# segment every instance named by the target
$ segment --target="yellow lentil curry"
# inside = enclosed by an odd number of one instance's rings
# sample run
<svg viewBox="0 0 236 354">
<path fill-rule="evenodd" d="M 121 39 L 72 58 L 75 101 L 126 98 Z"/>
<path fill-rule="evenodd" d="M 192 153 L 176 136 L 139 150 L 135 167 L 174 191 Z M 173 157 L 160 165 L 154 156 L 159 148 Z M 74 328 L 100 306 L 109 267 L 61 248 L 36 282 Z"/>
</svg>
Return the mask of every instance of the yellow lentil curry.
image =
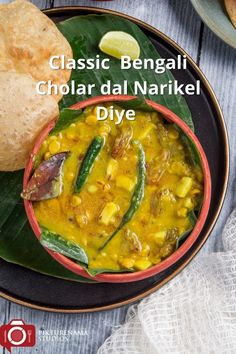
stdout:
<svg viewBox="0 0 236 354">
<path fill-rule="evenodd" d="M 97 121 L 96 113 L 97 107 L 92 106 L 84 110 L 82 118 L 60 132 L 49 136 L 42 144 L 38 157 L 43 161 L 60 152 L 70 151 L 63 166 L 63 191 L 57 198 L 35 202 L 34 208 L 39 224 L 61 236 L 66 240 L 72 241 L 84 249 L 88 257 L 88 268 L 95 269 L 109 269 L 114 271 L 125 270 L 144 270 L 160 262 L 174 252 L 178 238 L 193 227 L 189 213 L 198 207 L 203 193 L 203 177 L 201 167 L 192 163 L 185 145 L 178 130 L 173 124 L 168 124 L 157 112 L 150 112 L 136 111 L 136 117 L 134 121 L 123 120 L 121 124 L 117 126 L 112 120 Z M 103 138 L 103 143 L 79 192 L 75 192 L 75 185 L 79 170 L 91 143 L 95 137 Z M 139 155 L 136 147 L 141 145 L 145 162 L 145 179 L 142 192 L 139 196 L 138 206 L 127 222 L 122 224 L 122 219 L 133 201 L 132 196 L 137 192 Z M 117 231 L 113 238 L 105 244 L 116 229 Z M 104 105 L 109 108 L 110 103 Z"/>
</svg>

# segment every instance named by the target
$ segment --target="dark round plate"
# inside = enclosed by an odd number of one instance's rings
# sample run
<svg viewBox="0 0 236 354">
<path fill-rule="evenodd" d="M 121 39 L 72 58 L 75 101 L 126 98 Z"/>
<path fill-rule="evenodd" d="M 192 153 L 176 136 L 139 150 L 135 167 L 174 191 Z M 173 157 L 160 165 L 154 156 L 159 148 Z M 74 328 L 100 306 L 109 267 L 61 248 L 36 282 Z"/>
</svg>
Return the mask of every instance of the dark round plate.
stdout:
<svg viewBox="0 0 236 354">
<path fill-rule="evenodd" d="M 187 265 L 202 246 L 208 237 L 217 219 L 223 203 L 228 180 L 229 156 L 229 148 L 226 128 L 220 108 L 211 87 L 202 73 L 191 58 L 187 54 L 188 62 L 188 70 L 178 70 L 173 73 L 178 81 L 182 83 L 193 83 L 197 80 L 201 80 L 201 95 L 186 97 L 192 113 L 196 129 L 196 133 L 205 150 L 211 168 L 213 190 L 210 211 L 205 225 L 197 241 L 189 251 L 184 258 L 167 270 L 156 276 L 139 282 L 124 284 L 113 284 L 109 283 L 91 284 L 78 283 L 59 279 L 43 275 L 10 263 L 0 260 L 0 296 L 20 304 L 34 308 L 50 311 L 69 312 L 83 312 L 96 311 L 118 307 L 138 300 L 158 289 Z M 153 42 L 162 57 L 175 57 L 179 54 L 186 54 L 179 46 L 166 36 L 154 28 L 138 20 L 123 14 L 107 10 L 81 7 L 65 7 L 46 10 L 45 13 L 56 22 L 78 15 L 97 13 L 104 13 L 115 14 L 135 22 Z"/>
</svg>

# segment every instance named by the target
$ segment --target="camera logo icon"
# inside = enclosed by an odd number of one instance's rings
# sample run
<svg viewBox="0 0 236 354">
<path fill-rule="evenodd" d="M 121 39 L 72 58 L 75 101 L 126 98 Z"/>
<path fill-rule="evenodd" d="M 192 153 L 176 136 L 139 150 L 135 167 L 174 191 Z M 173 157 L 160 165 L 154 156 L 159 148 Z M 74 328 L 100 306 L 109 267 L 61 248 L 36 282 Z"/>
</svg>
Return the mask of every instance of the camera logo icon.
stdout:
<svg viewBox="0 0 236 354">
<path fill-rule="evenodd" d="M 34 346 L 36 342 L 35 327 L 34 325 L 28 325 L 24 323 L 25 322 L 19 319 L 14 319 L 16 320 L 12 320 L 9 324 L 3 325 L 0 328 L 0 345 L 4 346 L 10 353 L 12 347 L 32 347 Z"/>
</svg>

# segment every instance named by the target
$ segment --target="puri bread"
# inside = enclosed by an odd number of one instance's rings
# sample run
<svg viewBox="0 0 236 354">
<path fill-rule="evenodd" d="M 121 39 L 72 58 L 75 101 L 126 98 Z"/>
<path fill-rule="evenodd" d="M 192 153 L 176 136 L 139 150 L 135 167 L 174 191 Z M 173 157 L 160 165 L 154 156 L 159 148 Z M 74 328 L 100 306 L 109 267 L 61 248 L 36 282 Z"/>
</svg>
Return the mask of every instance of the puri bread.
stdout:
<svg viewBox="0 0 236 354">
<path fill-rule="evenodd" d="M 47 123 L 59 115 L 57 101 L 51 96 L 43 96 L 36 93 L 35 87 L 36 83 L 30 75 L 11 72 L 0 72 L 0 171 L 12 171 L 24 168 L 30 153 L 34 145 L 37 136 Z"/>
<path fill-rule="evenodd" d="M 225 0 L 225 6 L 229 16 L 232 22 L 232 23 L 236 29 L 236 0 Z"/>
<path fill-rule="evenodd" d="M 51 80 L 53 83 L 58 85 L 66 83 L 70 77 L 71 70 L 54 70 L 50 68 L 49 61 L 50 57 L 54 55 L 65 55 L 66 60 L 73 57 L 72 51 L 68 42 L 58 29 L 54 23 L 35 6 L 31 3 L 25 0 L 17 0 L 9 4 L 0 6 L 0 70 L 7 71 L 15 71 L 21 73 L 29 73 L 37 81 L 46 81 Z M 56 97 L 57 101 L 61 98 L 61 95 Z"/>
</svg>

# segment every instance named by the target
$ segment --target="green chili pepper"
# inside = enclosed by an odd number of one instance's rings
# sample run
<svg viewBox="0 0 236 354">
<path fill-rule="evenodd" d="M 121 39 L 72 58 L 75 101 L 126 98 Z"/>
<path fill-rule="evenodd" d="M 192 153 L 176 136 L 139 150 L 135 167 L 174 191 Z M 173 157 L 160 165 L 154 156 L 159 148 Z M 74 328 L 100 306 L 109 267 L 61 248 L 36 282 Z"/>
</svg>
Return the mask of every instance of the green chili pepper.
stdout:
<svg viewBox="0 0 236 354">
<path fill-rule="evenodd" d="M 123 227 L 123 226 L 131 220 L 134 214 L 137 210 L 139 207 L 144 196 L 144 190 L 146 173 L 145 158 L 145 154 L 142 146 L 140 142 L 136 141 L 133 143 L 138 146 L 138 177 L 134 192 L 132 197 L 131 200 L 130 206 L 124 215 L 119 226 L 103 245 L 100 248 L 100 250 L 104 249 L 106 246 L 113 238 Z"/>
<path fill-rule="evenodd" d="M 104 139 L 100 136 L 96 136 L 93 140 L 89 147 L 83 160 L 79 171 L 75 186 L 75 193 L 79 193 L 81 190 L 93 166 L 93 164 L 95 160 L 102 148 L 104 144 Z"/>
</svg>

